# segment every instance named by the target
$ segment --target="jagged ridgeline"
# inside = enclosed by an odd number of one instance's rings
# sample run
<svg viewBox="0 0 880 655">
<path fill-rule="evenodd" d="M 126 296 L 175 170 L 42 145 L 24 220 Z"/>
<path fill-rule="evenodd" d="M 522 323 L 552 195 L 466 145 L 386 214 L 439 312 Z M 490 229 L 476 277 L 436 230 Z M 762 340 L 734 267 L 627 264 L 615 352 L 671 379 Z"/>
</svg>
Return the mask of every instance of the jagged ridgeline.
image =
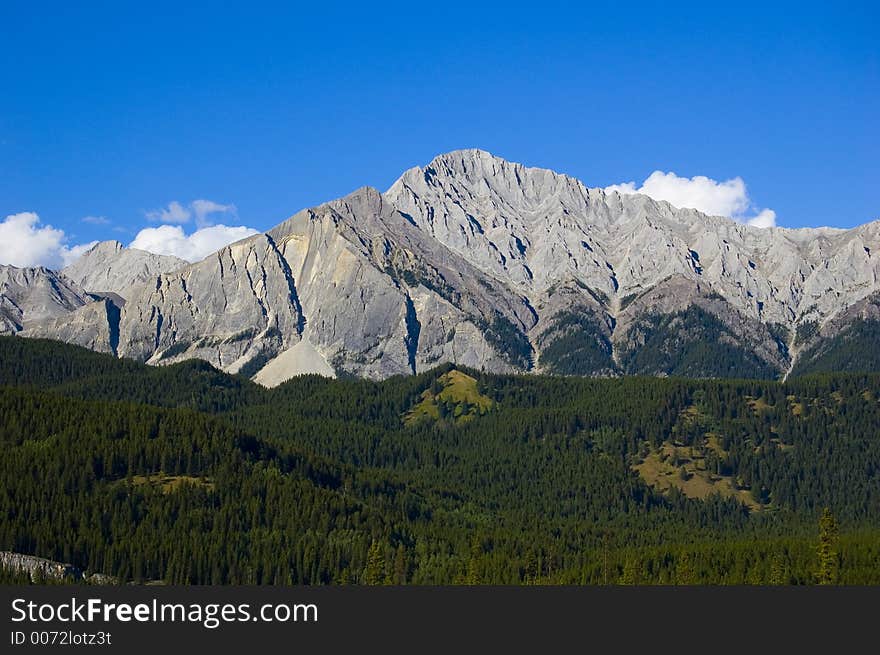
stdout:
<svg viewBox="0 0 880 655">
<path fill-rule="evenodd" d="M 635 377 L 603 379 L 497 375 L 447 364 L 426 372 L 375 381 L 306 375 L 269 389 L 196 361 L 153 367 L 53 341 L 0 336 L 0 548 L 5 562 L 40 562 L 41 579 L 53 571 L 77 571 L 80 581 L 289 584 L 396 583 L 602 584 L 609 583 L 814 584 L 818 579 L 818 518 L 826 506 L 840 524 L 838 582 L 880 584 L 880 377 L 870 374 L 800 377 L 787 382 Z M 0 573 L 0 580 L 22 582 L 30 578 L 20 568 Z"/>
<path fill-rule="evenodd" d="M 100 243 L 63 271 L 0 267 L 0 333 L 53 338 L 155 365 L 198 359 L 271 387 L 302 373 L 382 379 L 401 374 L 419 374 L 445 362 L 495 373 L 546 373 L 577 376 L 638 375 L 774 379 L 814 372 L 877 371 L 880 345 L 880 221 L 849 230 L 758 228 L 640 196 L 606 192 L 550 170 L 526 167 L 475 149 L 441 155 L 424 167 L 409 169 L 384 194 L 370 188 L 298 213 L 266 233 L 237 242 L 195 264 L 125 248 L 117 242 Z"/>
</svg>

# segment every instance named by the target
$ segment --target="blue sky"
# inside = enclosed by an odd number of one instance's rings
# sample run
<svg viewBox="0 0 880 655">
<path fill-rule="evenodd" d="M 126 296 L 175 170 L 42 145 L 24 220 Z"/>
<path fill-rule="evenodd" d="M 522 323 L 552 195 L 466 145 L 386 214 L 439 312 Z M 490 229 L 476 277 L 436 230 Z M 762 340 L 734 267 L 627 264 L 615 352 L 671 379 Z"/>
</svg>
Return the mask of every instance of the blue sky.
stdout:
<svg viewBox="0 0 880 655">
<path fill-rule="evenodd" d="M 880 62 L 878 3 L 603 3 L 419 3 L 305 7 L 250 2 L 231 9 L 195 4 L 131 3 L 115 9 L 88 3 L 61 3 L 48 7 L 6 0 L 0 8 L 0 217 L 28 213 L 31 231 L 52 225 L 68 247 L 96 239 L 117 238 L 129 244 L 142 228 L 156 227 L 181 209 L 172 227 L 185 236 L 211 223 L 266 229 L 298 210 L 342 195 L 366 183 L 385 190 L 404 170 L 457 147 L 479 147 L 509 159 L 573 174 L 591 187 L 633 182 L 636 189 L 655 171 L 745 182 L 751 215 L 771 207 L 780 226 L 852 226 L 878 218 Z M 197 199 L 226 209 L 199 213 Z"/>
</svg>

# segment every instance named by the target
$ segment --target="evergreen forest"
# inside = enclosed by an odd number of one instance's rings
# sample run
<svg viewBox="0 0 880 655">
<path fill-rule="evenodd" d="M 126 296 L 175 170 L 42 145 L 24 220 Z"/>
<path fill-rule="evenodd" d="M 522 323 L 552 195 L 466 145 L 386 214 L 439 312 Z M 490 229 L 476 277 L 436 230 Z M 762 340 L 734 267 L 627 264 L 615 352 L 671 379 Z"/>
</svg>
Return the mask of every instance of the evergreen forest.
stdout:
<svg viewBox="0 0 880 655">
<path fill-rule="evenodd" d="M 120 583 L 325 585 L 344 584 L 742 585 L 880 584 L 880 374 L 807 374 L 787 381 L 625 377 L 505 376 L 445 365 L 419 375 L 376 381 L 300 376 L 270 390 L 196 360 L 154 368 L 52 341 L 0 336 L 0 550 L 41 557 L 115 577 Z M 22 575 L 5 571 L 0 582 L 22 582 Z"/>
</svg>

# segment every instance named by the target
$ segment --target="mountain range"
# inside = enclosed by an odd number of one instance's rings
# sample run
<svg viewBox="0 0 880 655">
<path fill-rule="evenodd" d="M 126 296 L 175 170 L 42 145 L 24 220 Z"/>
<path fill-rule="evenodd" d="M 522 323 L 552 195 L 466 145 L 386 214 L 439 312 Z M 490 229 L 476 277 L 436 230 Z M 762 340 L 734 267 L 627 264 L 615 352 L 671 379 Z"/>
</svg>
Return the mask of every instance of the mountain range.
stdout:
<svg viewBox="0 0 880 655">
<path fill-rule="evenodd" d="M 576 178 L 507 161 L 480 150 L 459 150 L 407 171 L 384 194 L 367 186 L 339 199 L 299 212 L 271 230 L 230 245 L 194 264 L 129 248 L 113 241 L 99 243 L 63 271 L 0 266 L 0 333 L 57 339 L 157 365 L 196 357 L 271 387 L 301 373 L 374 378 L 417 373 L 448 362 L 493 372 L 604 376 L 631 374 L 659 376 L 777 378 L 822 371 L 880 370 L 880 220 L 849 230 L 826 228 L 760 228 L 639 195 L 587 187 Z"/>
</svg>

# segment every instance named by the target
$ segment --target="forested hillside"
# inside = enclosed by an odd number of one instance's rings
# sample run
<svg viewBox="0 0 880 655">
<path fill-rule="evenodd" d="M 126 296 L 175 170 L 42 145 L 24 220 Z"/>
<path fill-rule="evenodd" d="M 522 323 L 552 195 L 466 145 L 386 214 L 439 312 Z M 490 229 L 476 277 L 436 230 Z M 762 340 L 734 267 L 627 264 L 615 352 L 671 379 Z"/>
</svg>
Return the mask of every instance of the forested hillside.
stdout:
<svg viewBox="0 0 880 655">
<path fill-rule="evenodd" d="M 0 549 L 36 555 L 137 582 L 303 584 L 363 583 L 744 584 L 880 583 L 880 375 L 804 376 L 788 383 L 640 378 L 597 379 L 490 375 L 449 365 L 424 374 L 375 382 L 302 376 L 270 391 L 196 361 L 154 368 L 55 342 L 4 337 L 0 341 Z M 834 554 L 832 570 L 818 560 L 819 517 L 826 506 L 840 528 L 824 532 Z"/>
</svg>

